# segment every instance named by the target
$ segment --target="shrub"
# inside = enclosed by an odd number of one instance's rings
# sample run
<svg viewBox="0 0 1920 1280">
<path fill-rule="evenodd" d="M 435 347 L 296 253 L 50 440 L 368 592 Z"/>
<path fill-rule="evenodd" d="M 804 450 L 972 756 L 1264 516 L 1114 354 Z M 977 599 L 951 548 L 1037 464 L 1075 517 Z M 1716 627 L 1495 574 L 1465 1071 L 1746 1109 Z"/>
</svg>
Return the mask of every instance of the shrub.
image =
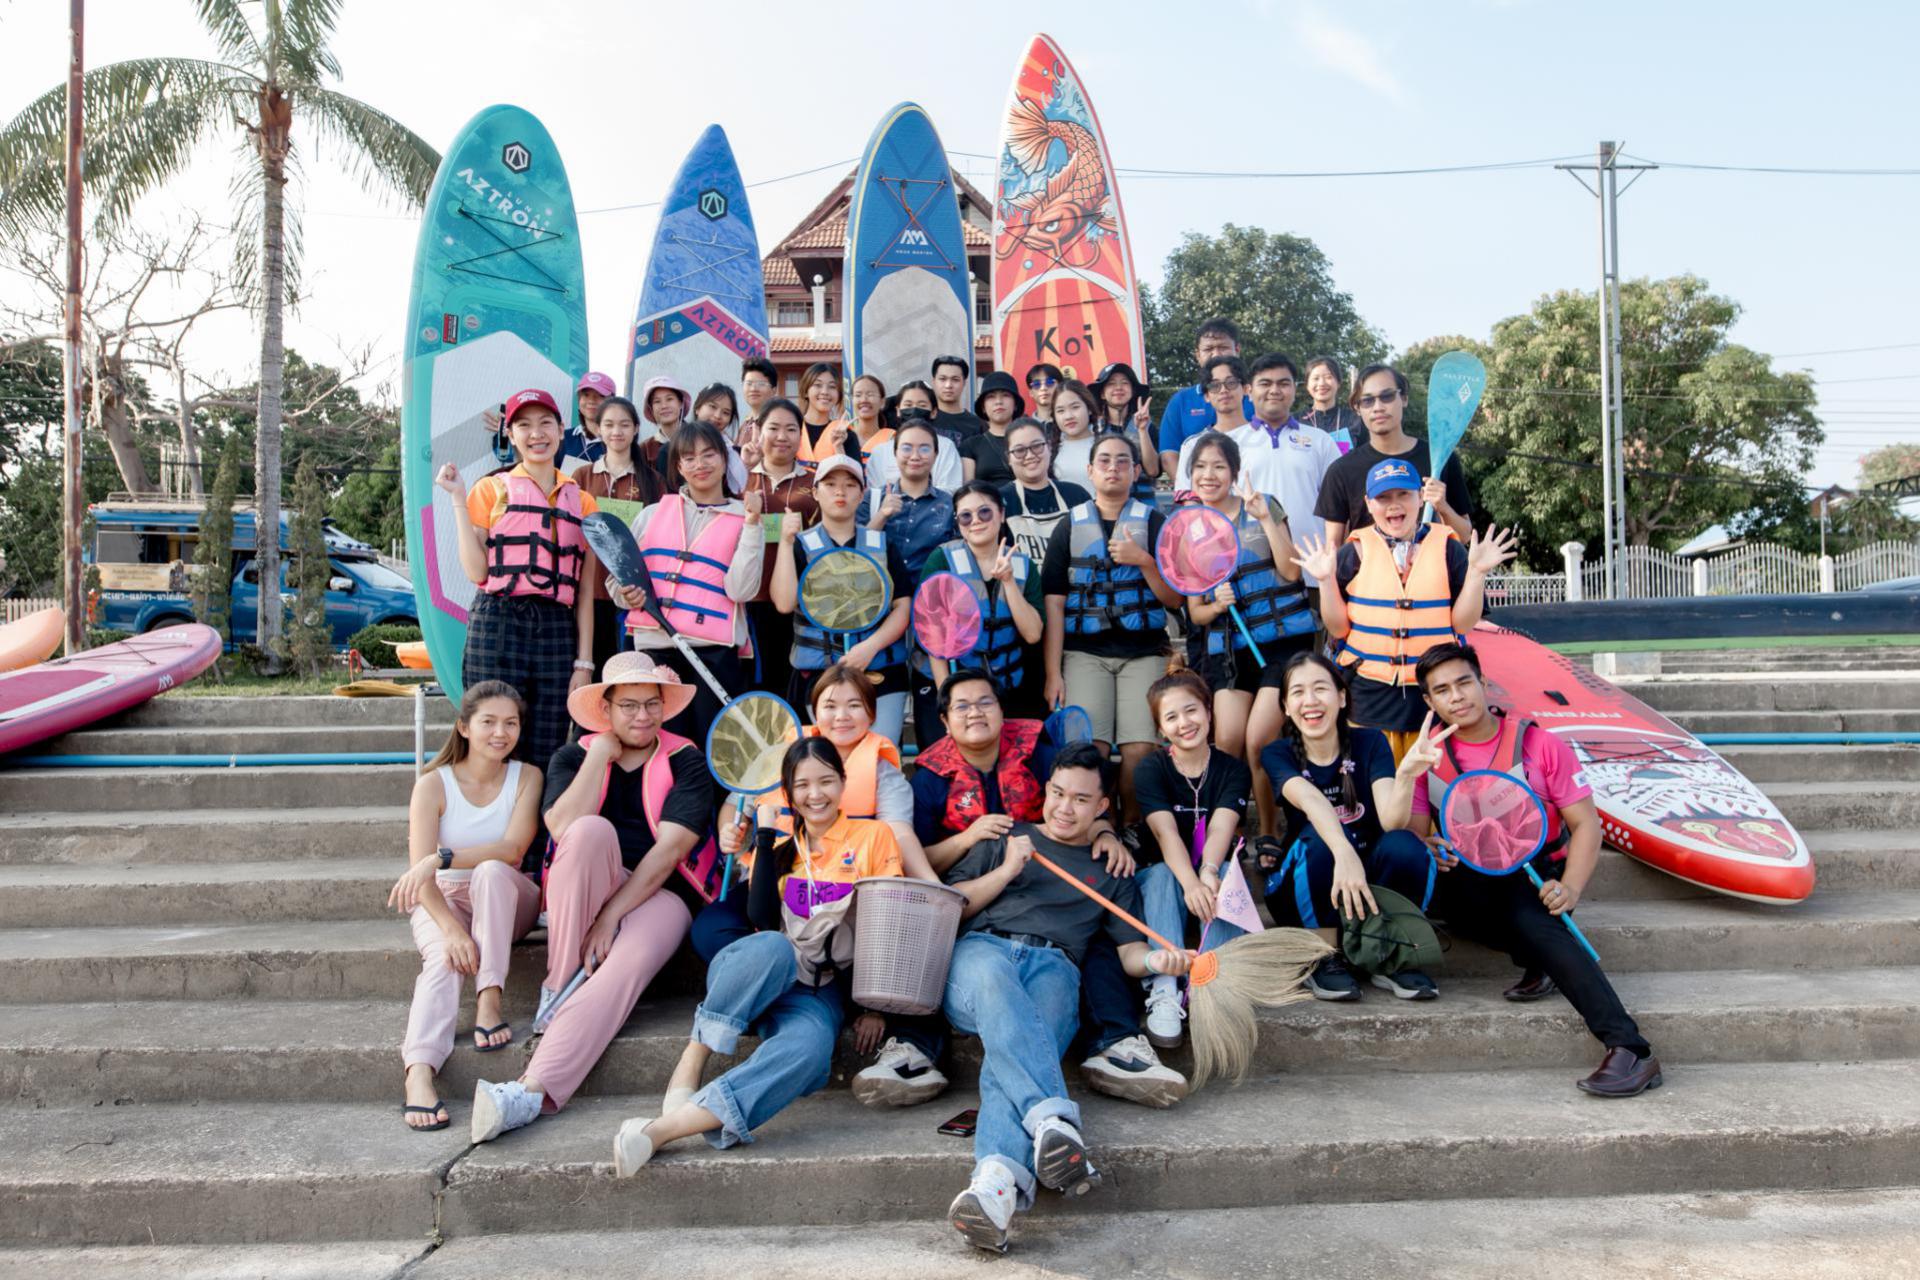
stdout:
<svg viewBox="0 0 1920 1280">
<path fill-rule="evenodd" d="M 348 647 L 358 651 L 368 667 L 379 669 L 394 669 L 401 665 L 393 646 L 398 643 L 418 641 L 423 637 L 420 628 L 416 625 L 385 623 L 366 627 L 355 633 L 348 641 Z"/>
</svg>

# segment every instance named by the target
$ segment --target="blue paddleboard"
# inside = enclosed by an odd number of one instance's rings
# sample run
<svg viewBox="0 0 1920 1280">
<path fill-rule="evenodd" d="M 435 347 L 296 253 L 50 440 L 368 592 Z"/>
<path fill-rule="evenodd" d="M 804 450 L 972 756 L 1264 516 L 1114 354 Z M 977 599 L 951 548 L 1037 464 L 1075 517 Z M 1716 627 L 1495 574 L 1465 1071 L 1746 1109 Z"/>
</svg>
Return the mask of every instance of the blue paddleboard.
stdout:
<svg viewBox="0 0 1920 1280">
<path fill-rule="evenodd" d="M 887 113 L 870 138 L 852 186 L 843 292 L 848 377 L 873 374 L 892 392 L 909 380 L 927 378 L 933 358 L 958 353 L 973 362 L 974 337 L 967 258 L 957 197 L 949 163 L 931 119 L 919 105 L 902 102 Z M 973 395 L 971 380 L 962 402 L 970 407 Z"/>
<path fill-rule="evenodd" d="M 768 330 L 761 260 L 746 191 L 724 130 L 718 124 L 707 127 L 674 177 L 663 206 L 642 285 L 630 339 L 627 392 L 635 401 L 648 378 L 667 376 L 693 394 L 716 381 L 738 388 L 742 360 L 768 354 Z"/>
<path fill-rule="evenodd" d="M 468 488 L 501 465 L 493 453 L 494 425 L 488 420 L 514 392 L 531 386 L 546 389 L 565 413 L 588 359 L 583 268 L 575 209 L 561 157 L 541 122 L 519 107 L 495 105 L 473 117 L 448 147 L 425 204 L 408 308 L 401 433 L 407 542 L 421 629 L 438 681 L 452 698 L 460 696 L 468 612 L 477 592 L 459 564 L 452 500 L 432 483 L 434 474 L 448 461 L 457 464 Z"/>
</svg>

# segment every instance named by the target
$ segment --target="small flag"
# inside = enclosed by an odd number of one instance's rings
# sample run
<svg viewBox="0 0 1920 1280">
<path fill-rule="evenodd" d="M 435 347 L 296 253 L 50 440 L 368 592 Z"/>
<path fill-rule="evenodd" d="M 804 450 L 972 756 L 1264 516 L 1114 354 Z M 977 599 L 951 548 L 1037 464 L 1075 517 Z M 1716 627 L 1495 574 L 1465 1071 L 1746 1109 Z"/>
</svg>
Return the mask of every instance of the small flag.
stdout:
<svg viewBox="0 0 1920 1280">
<path fill-rule="evenodd" d="M 1221 887 L 1216 899 L 1216 914 L 1218 918 L 1252 933 L 1263 931 L 1265 927 L 1237 858 L 1230 857 L 1223 868 Z"/>
</svg>

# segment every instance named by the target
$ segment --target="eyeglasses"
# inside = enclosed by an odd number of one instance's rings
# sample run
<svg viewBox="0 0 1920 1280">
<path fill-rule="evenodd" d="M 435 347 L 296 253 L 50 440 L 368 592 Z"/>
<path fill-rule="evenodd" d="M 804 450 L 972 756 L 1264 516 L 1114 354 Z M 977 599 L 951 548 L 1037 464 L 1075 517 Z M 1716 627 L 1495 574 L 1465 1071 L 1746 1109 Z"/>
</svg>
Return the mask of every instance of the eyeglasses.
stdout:
<svg viewBox="0 0 1920 1280">
<path fill-rule="evenodd" d="M 627 716 L 635 716 L 644 712 L 655 717 L 664 710 L 664 700 L 658 697 L 642 702 L 624 700 L 614 703 L 615 709 Z"/>
<path fill-rule="evenodd" d="M 1026 445 L 1014 447 L 1009 450 L 1009 457 L 1025 460 L 1044 455 L 1050 447 L 1043 440 Z"/>
<path fill-rule="evenodd" d="M 961 527 L 970 527 L 975 524 L 987 524 L 998 517 L 1000 513 L 991 507 L 985 508 L 973 508 L 957 512 L 955 518 L 957 524 Z"/>
<path fill-rule="evenodd" d="M 1209 393 L 1240 390 L 1242 384 L 1240 380 L 1234 376 L 1210 381 L 1206 385 L 1206 389 Z"/>
<path fill-rule="evenodd" d="M 1399 392 L 1397 388 L 1392 388 L 1377 394 L 1362 395 L 1355 400 L 1355 404 L 1360 408 L 1364 409 L 1373 407 L 1376 403 L 1382 406 L 1389 406 L 1395 403 L 1399 398 Z"/>
<path fill-rule="evenodd" d="M 921 443 L 902 443 L 896 446 L 896 452 L 898 456 L 915 457 L 932 456 L 936 451 L 936 445 Z"/>
<path fill-rule="evenodd" d="M 963 718 L 973 713 L 988 714 L 999 706 L 997 699 L 990 696 L 971 702 L 954 702 L 949 705 L 950 714 Z"/>
<path fill-rule="evenodd" d="M 1027 385 L 1030 390 L 1037 390 L 1057 385 L 1058 380 L 1050 376 L 1038 376 L 1029 380 Z"/>
</svg>

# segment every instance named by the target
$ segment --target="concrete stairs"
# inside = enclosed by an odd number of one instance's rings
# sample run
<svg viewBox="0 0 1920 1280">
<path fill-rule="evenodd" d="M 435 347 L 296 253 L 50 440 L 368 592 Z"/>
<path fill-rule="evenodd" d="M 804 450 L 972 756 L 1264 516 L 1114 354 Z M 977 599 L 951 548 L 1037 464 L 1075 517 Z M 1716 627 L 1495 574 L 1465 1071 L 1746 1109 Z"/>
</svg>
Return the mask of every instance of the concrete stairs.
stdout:
<svg viewBox="0 0 1920 1280">
<path fill-rule="evenodd" d="M 956 1045 L 950 1094 L 921 1109 L 868 1113 L 843 1086 L 857 1064 L 844 1044 L 834 1086 L 788 1110 L 742 1149 L 675 1148 L 631 1184 L 612 1178 L 609 1139 L 622 1117 L 652 1112 L 697 1000 L 697 972 L 676 965 L 649 994 L 567 1112 L 479 1149 L 465 1141 L 472 1081 L 517 1074 L 528 1046 L 482 1056 L 462 1041 L 442 1077 L 455 1125 L 439 1135 L 407 1132 L 398 1121 L 398 1050 L 417 961 L 405 922 L 382 909 L 401 860 L 411 768 L 177 769 L 0 771 L 0 1242 L 0 1274 L 499 1275 L 501 1267 L 585 1275 L 678 1274 L 952 1274 L 978 1266 L 939 1219 L 969 1168 L 969 1145 L 933 1130 L 974 1100 L 978 1043 Z M 1596 1275 L 1624 1240 L 1715 1275 L 1895 1274 L 1916 1255 L 1920 1149 L 1920 753 L 1908 748 L 1752 748 L 1726 753 L 1777 799 L 1815 847 L 1821 886 L 1806 905 L 1776 910 L 1705 894 L 1608 852 L 1579 916 L 1667 1065 L 1667 1086 L 1631 1103 L 1600 1103 L 1571 1088 L 1599 1054 L 1563 1001 L 1516 1007 L 1498 996 L 1513 966 L 1476 946 L 1454 943 L 1434 1003 L 1311 1004 L 1265 1013 L 1253 1078 L 1151 1113 L 1086 1093 L 1068 1068 L 1109 1183 L 1070 1207 L 1049 1196 L 1019 1235 L 1015 1259 L 1082 1274 L 1255 1275 L 1281 1258 L 1314 1274 Z M 410 747 L 412 706 L 402 700 L 169 698 L 52 746 L 53 752 L 243 750 L 392 750 Z M 1920 678 L 1659 676 L 1634 690 L 1692 728 L 1737 714 L 1760 729 L 1803 727 L 1800 715 L 1879 716 L 1920 731 Z M 516 952 L 507 1007 L 523 1037 L 545 953 L 536 940 Z"/>
</svg>

